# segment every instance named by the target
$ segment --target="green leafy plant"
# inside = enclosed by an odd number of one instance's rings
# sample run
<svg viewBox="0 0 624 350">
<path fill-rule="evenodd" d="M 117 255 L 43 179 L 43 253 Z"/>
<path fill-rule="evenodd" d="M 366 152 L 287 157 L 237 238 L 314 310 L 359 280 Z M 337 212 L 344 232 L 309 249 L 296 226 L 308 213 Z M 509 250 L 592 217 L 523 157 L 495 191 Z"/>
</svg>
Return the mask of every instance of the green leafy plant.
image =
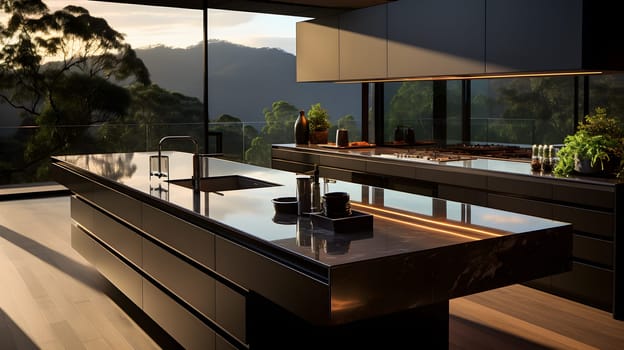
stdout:
<svg viewBox="0 0 624 350">
<path fill-rule="evenodd" d="M 568 175 L 574 172 L 578 162 L 585 160 L 589 160 L 590 166 L 598 168 L 602 171 L 611 172 L 615 173 L 618 178 L 624 178 L 624 130 L 616 118 L 607 116 L 606 108 L 596 107 L 594 115 L 587 115 L 579 125 L 575 134 L 566 136 L 564 140 L 564 145 L 557 153 L 559 160 L 553 172 L 558 175 Z"/>
<path fill-rule="evenodd" d="M 328 130 L 331 125 L 329 119 L 329 114 L 326 109 L 322 108 L 320 103 L 312 105 L 310 109 L 307 114 L 308 119 L 310 127 L 310 131 L 321 131 Z"/>
</svg>

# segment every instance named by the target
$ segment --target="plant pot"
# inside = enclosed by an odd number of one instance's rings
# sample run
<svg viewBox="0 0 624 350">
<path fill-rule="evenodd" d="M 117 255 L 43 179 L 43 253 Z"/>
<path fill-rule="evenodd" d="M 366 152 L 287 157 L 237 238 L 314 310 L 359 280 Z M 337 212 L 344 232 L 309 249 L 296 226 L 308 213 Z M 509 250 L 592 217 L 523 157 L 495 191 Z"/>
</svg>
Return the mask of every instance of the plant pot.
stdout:
<svg viewBox="0 0 624 350">
<path fill-rule="evenodd" d="M 585 175 L 604 176 L 614 176 L 619 170 L 620 158 L 614 155 L 610 155 L 608 160 L 602 162 L 598 161 L 591 167 L 591 159 L 583 159 L 575 158 L 575 166 L 574 168 L 575 172 Z"/>
<path fill-rule="evenodd" d="M 320 131 L 316 130 L 310 132 L 310 144 L 327 144 L 328 140 L 328 130 L 324 130 Z"/>
<path fill-rule="evenodd" d="M 586 158 L 580 159 L 575 157 L 575 164 L 574 168 L 575 172 L 586 175 L 594 175 L 602 172 L 601 164 L 598 160 L 592 167 L 591 163 L 591 159 Z"/>
</svg>

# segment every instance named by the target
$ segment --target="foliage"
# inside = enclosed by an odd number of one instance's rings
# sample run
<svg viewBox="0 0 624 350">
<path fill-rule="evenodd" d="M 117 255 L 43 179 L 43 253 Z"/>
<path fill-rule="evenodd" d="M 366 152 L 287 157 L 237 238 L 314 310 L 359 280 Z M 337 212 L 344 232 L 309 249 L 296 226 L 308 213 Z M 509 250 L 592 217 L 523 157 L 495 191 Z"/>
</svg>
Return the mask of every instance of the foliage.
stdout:
<svg viewBox="0 0 624 350">
<path fill-rule="evenodd" d="M 310 109 L 307 113 L 307 117 L 309 122 L 310 127 L 310 131 L 322 131 L 327 130 L 331 127 L 330 118 L 328 111 L 322 107 L 320 103 L 317 103 L 312 105 Z"/>
<path fill-rule="evenodd" d="M 574 134 L 566 136 L 564 140 L 564 146 L 559 150 L 558 155 L 559 160 L 554 170 L 555 174 L 562 175 L 568 175 L 573 172 L 577 159 L 589 159 L 592 167 L 599 163 L 602 170 L 605 170 L 605 165 L 610 161 L 619 161 L 620 162 L 615 171 L 620 179 L 624 173 L 624 130 L 620 124 L 615 118 L 607 116 L 607 112 L 605 108 L 597 107 L 593 116 L 587 115 L 584 120 L 578 126 L 577 130 Z"/>
<path fill-rule="evenodd" d="M 124 81 L 149 84 L 149 74 L 147 69 L 129 45 L 124 42 L 123 35 L 111 28 L 104 19 L 92 17 L 86 9 L 75 6 L 68 6 L 52 13 L 41 0 L 22 1 L 12 0 L 0 0 L 0 7 L 8 16 L 7 22 L 0 24 L 0 102 L 7 103 L 14 108 L 21 111 L 24 118 L 24 125 L 41 126 L 24 141 L 26 155 L 24 160 L 12 163 L 12 168 L 0 170 L 4 173 L 13 173 L 22 171 L 47 158 L 52 154 L 71 152 L 74 143 L 81 139 L 81 144 L 93 143 L 85 140 L 91 137 L 86 126 L 123 115 L 131 102 L 126 89 L 116 83 Z M 60 125 L 70 125 L 75 127 L 60 127 Z"/>
<path fill-rule="evenodd" d="M 425 127 L 432 120 L 433 110 L 433 83 L 429 82 L 406 82 L 400 83 L 397 91 L 390 101 L 389 109 L 386 114 L 385 126 L 385 140 L 394 140 L 394 129 L 398 126 L 408 126 L 421 133 L 416 138 L 429 139 L 432 135 L 432 129 Z M 386 83 L 391 90 L 397 83 Z"/>
<path fill-rule="evenodd" d="M 271 109 L 265 108 L 263 111 L 266 123 L 259 135 L 254 138 L 251 143 L 251 147 L 245 152 L 245 161 L 248 163 L 268 167 L 270 167 L 271 153 L 271 144 L 290 143 L 294 142 L 293 126 L 299 112 L 298 108 L 284 101 L 277 101 L 272 104 Z"/>
<path fill-rule="evenodd" d="M 98 129 L 98 144 L 103 152 L 118 152 L 123 151 L 130 152 L 156 149 L 159 139 L 172 133 L 171 124 L 177 124 L 176 127 L 183 129 L 174 131 L 178 134 L 190 135 L 198 139 L 203 138 L 203 127 L 198 127 L 203 121 L 203 105 L 197 98 L 187 96 L 166 90 L 155 84 L 146 85 L 134 83 L 128 89 L 130 101 L 126 112 L 107 119 Z M 180 124 L 179 120 L 183 120 L 187 123 Z"/>
<path fill-rule="evenodd" d="M 476 136 L 480 139 L 492 142 L 521 143 L 529 144 L 540 143 L 559 143 L 567 134 L 567 130 L 573 130 L 573 102 L 571 97 L 574 93 L 574 80 L 567 77 L 545 77 L 541 78 L 519 78 L 496 80 L 491 80 L 489 84 L 498 89 L 499 94 L 495 101 L 503 108 L 500 120 L 490 121 L 487 129 L 488 135 Z"/>
<path fill-rule="evenodd" d="M 252 141 L 258 134 L 257 129 L 245 124 L 239 118 L 226 114 L 224 114 L 211 123 L 211 131 L 221 132 L 223 140 L 223 151 L 225 158 L 237 161 L 243 161 L 245 150 L 252 145 Z"/>
</svg>

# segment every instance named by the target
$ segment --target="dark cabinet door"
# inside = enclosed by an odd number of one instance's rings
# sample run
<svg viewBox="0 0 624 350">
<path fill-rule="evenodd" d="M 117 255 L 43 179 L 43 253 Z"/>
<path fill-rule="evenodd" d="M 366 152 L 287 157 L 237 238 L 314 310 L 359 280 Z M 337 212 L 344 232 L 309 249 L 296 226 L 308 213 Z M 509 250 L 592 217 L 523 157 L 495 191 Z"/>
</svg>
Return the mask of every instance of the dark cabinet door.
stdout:
<svg viewBox="0 0 624 350">
<path fill-rule="evenodd" d="M 340 16 L 340 80 L 387 78 L 387 48 L 386 31 L 387 27 L 386 6 L 377 6 L 348 12 Z"/>
<path fill-rule="evenodd" d="M 488 0 L 486 4 L 486 43 L 485 47 L 486 73 L 500 73 L 505 72 L 570 70 L 582 68 L 582 0 Z"/>
<path fill-rule="evenodd" d="M 411 0 L 388 3 L 388 78 L 484 73 L 484 63 L 485 27 L 485 0 Z"/>
</svg>

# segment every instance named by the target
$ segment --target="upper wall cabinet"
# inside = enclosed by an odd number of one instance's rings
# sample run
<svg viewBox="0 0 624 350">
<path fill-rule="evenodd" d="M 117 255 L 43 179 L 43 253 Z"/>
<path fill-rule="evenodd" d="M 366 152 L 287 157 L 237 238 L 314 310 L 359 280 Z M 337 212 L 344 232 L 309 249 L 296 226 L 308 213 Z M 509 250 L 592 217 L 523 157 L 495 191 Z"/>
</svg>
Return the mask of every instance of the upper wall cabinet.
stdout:
<svg viewBox="0 0 624 350">
<path fill-rule="evenodd" d="M 583 40 L 582 35 L 582 0 L 488 0 L 486 6 L 486 73 L 533 71 L 573 70 L 582 67 L 582 57 L 581 53 Z"/>
<path fill-rule="evenodd" d="M 483 73 L 485 69 L 484 59 L 485 45 L 485 0 L 406 0 L 388 3 L 388 77 L 393 78 Z"/>
<path fill-rule="evenodd" d="M 296 23 L 296 35 L 297 39 L 296 44 L 296 71 L 297 81 L 301 82 L 306 81 L 335 81 L 340 80 L 339 71 L 339 16 L 333 16 L 324 18 L 301 22 Z"/>
<path fill-rule="evenodd" d="M 618 1 L 570 0 L 398 0 L 385 4 L 341 14 L 339 18 L 335 17 L 299 23 L 297 27 L 297 81 L 336 81 L 417 78 L 434 78 L 444 76 L 468 76 L 566 71 L 584 72 L 591 71 L 624 71 L 624 47 L 621 43 L 623 33 Z"/>
<path fill-rule="evenodd" d="M 367 8 L 346 13 L 340 16 L 340 65 L 340 80 L 367 79 L 374 77 L 386 78 L 387 74 L 387 57 L 386 53 L 387 47 L 386 33 L 387 21 L 386 6 L 380 6 Z"/>
</svg>

